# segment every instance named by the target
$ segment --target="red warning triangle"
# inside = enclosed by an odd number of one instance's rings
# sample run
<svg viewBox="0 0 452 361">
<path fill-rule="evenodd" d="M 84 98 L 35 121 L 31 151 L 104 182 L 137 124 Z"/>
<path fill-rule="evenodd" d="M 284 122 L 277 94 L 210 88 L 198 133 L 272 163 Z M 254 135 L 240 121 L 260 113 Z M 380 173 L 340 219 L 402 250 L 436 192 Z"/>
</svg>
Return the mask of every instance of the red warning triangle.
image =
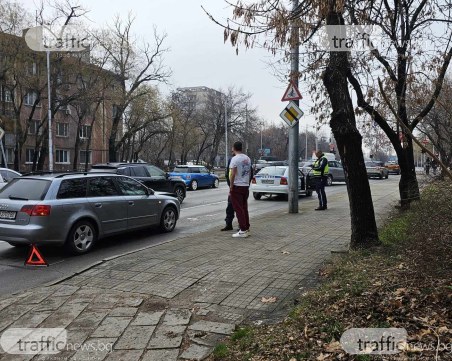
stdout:
<svg viewBox="0 0 452 361">
<path fill-rule="evenodd" d="M 33 244 L 32 243 L 26 262 L 25 260 L 25 265 L 40 266 L 48 266 L 48 264 L 40 253 L 37 247 Z"/>
<path fill-rule="evenodd" d="M 302 96 L 300 92 L 294 82 L 291 80 L 287 88 L 281 101 L 289 101 L 298 100 L 302 99 Z"/>
</svg>

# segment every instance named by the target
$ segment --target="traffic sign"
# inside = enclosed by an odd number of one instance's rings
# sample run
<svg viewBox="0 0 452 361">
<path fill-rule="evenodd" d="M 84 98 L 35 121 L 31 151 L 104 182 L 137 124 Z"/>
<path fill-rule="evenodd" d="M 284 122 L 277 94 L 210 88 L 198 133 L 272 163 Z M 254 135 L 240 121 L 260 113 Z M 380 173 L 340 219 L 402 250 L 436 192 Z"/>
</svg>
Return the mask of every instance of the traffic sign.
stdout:
<svg viewBox="0 0 452 361">
<path fill-rule="evenodd" d="M 287 106 L 281 113 L 280 116 L 288 125 L 292 127 L 296 124 L 297 124 L 299 120 L 304 114 L 300 108 L 293 102 L 291 101 Z"/>
<path fill-rule="evenodd" d="M 0 126 L 0 141 L 2 139 L 5 133 L 5 132 Z"/>
<path fill-rule="evenodd" d="M 302 99 L 302 96 L 295 83 L 291 80 L 287 88 L 281 101 L 289 101 L 298 100 Z"/>
</svg>

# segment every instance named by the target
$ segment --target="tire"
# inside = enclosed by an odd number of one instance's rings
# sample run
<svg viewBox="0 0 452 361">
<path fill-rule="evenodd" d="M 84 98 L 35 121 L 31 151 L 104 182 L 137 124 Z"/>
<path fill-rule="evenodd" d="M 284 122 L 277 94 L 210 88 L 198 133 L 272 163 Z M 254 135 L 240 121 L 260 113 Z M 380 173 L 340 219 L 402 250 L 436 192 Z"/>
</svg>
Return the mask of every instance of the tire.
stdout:
<svg viewBox="0 0 452 361">
<path fill-rule="evenodd" d="M 262 197 L 262 193 L 254 192 L 253 191 L 253 196 L 255 200 L 260 200 Z"/>
<path fill-rule="evenodd" d="M 309 197 L 311 197 L 313 195 L 313 191 L 311 190 L 307 190 L 306 192 L 306 196 Z"/>
<path fill-rule="evenodd" d="M 176 194 L 177 198 L 178 199 L 180 204 L 182 204 L 185 198 L 186 194 L 183 188 L 178 186 L 178 187 L 175 188 L 174 193 Z"/>
<path fill-rule="evenodd" d="M 383 176 L 382 172 L 379 176 L 380 181 L 382 178 L 383 180 Z"/>
<path fill-rule="evenodd" d="M 193 180 L 190 184 L 190 186 L 191 190 L 196 191 L 198 188 L 198 182 L 195 180 Z"/>
<path fill-rule="evenodd" d="M 91 250 L 97 241 L 98 233 L 97 235 L 97 230 L 92 221 L 88 220 L 80 220 L 73 225 L 67 237 L 65 244 L 65 248 L 68 253 L 75 255 L 79 255 L 87 253 Z"/>
<path fill-rule="evenodd" d="M 389 178 L 389 174 L 386 174 L 385 179 L 388 179 Z"/>
<path fill-rule="evenodd" d="M 213 184 L 212 187 L 213 188 L 219 188 L 219 179 L 215 179 Z"/>
<path fill-rule="evenodd" d="M 161 217 L 160 224 L 160 228 L 162 232 L 167 233 L 172 232 L 174 229 L 176 225 L 177 221 L 177 213 L 176 209 L 172 206 L 167 206 L 163 211 Z"/>
<path fill-rule="evenodd" d="M 327 180 L 327 186 L 332 186 L 333 182 L 333 177 L 332 175 L 328 175 Z"/>
</svg>

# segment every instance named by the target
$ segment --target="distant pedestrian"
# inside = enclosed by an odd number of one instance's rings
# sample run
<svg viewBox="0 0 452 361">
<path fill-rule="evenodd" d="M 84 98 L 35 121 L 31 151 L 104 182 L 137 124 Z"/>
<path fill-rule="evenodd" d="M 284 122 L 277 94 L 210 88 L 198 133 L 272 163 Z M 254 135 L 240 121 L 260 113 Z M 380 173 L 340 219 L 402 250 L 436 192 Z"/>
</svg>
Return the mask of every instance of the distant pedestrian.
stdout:
<svg viewBox="0 0 452 361">
<path fill-rule="evenodd" d="M 426 175 L 429 175 L 429 173 L 431 165 L 431 161 L 429 157 L 428 156 L 425 162 L 425 171 Z"/>
<path fill-rule="evenodd" d="M 319 203 L 319 207 L 314 210 L 318 211 L 322 211 L 327 209 L 327 199 L 325 191 L 325 187 L 327 183 L 327 179 L 329 170 L 328 160 L 322 151 L 317 150 L 316 153 L 317 159 L 313 165 L 313 174 L 315 181 L 316 191 L 318 195 Z"/>
<path fill-rule="evenodd" d="M 436 175 L 437 173 L 438 164 L 434 158 L 431 162 L 431 166 L 433 173 L 433 175 Z"/>
<path fill-rule="evenodd" d="M 220 230 L 222 231 L 226 231 L 233 230 L 233 225 L 232 225 L 235 214 L 234 209 L 233 207 L 230 193 L 228 193 L 228 198 L 227 202 L 226 215 L 225 221 L 226 223 L 225 227 Z M 227 183 L 228 187 L 230 188 L 231 183 L 230 182 L 230 166 L 232 158 L 231 156 L 228 161 L 227 167 L 225 171 L 225 176 Z"/>
<path fill-rule="evenodd" d="M 247 238 L 250 234 L 250 228 L 248 208 L 249 187 L 252 175 L 251 162 L 250 158 L 241 152 L 243 147 L 241 142 L 235 142 L 233 146 L 232 150 L 235 155 L 232 159 L 230 165 L 230 196 L 232 201 L 233 209 L 234 209 L 239 223 L 240 229 L 237 233 L 233 234 L 233 238 Z"/>
</svg>

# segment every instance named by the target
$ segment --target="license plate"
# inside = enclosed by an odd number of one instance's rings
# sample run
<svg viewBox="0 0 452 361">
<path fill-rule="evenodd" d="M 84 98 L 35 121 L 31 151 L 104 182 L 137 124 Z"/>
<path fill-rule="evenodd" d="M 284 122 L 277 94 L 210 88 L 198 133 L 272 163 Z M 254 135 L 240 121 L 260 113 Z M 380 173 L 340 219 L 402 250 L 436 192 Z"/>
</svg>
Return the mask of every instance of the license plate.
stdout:
<svg viewBox="0 0 452 361">
<path fill-rule="evenodd" d="M 16 212 L 4 211 L 0 211 L 0 219 L 14 220 L 16 217 Z"/>
<path fill-rule="evenodd" d="M 263 179 L 262 182 L 262 184 L 274 184 L 274 180 L 270 179 Z"/>
</svg>

